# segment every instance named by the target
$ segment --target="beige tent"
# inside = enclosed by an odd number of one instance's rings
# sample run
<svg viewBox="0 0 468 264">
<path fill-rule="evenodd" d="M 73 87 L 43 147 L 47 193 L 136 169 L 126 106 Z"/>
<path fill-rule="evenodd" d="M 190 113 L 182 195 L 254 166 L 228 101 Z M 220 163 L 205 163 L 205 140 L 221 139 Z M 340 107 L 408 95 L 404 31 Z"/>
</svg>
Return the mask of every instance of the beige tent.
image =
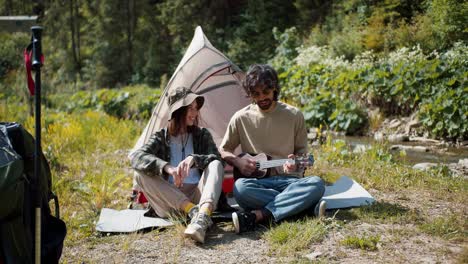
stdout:
<svg viewBox="0 0 468 264">
<path fill-rule="evenodd" d="M 223 137 L 229 121 L 232 115 L 238 110 L 247 105 L 250 101 L 241 85 L 241 79 L 245 74 L 223 54 L 212 45 L 204 34 L 201 27 L 198 25 L 190 45 L 171 78 L 168 83 L 159 101 L 154 109 L 150 120 L 136 144 L 134 150 L 140 147 L 147 142 L 151 135 L 166 126 L 168 122 L 168 111 L 167 98 L 168 92 L 180 86 L 188 87 L 196 93 L 204 95 L 205 99 L 204 105 L 200 112 L 200 126 L 208 128 L 212 134 L 215 142 L 219 145 Z"/>
<path fill-rule="evenodd" d="M 150 136 L 167 125 L 168 113 L 167 96 L 169 91 L 180 86 L 190 87 L 193 92 L 204 95 L 205 99 L 205 103 L 200 113 L 200 126 L 209 128 L 213 136 L 216 143 L 219 144 L 223 137 L 228 123 L 234 112 L 245 106 L 250 102 L 244 90 L 241 86 L 241 79 L 245 74 L 223 54 L 214 47 L 212 45 L 204 34 L 201 27 L 198 25 L 191 43 L 173 75 L 169 81 L 159 101 L 154 109 L 150 120 L 136 144 L 134 148 L 135 150 L 147 142 Z"/>
</svg>

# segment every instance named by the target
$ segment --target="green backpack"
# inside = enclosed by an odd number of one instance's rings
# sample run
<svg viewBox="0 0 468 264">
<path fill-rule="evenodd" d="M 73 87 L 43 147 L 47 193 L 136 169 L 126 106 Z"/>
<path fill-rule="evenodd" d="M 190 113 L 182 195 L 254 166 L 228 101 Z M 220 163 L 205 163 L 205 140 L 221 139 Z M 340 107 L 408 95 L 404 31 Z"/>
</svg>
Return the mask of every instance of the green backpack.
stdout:
<svg viewBox="0 0 468 264">
<path fill-rule="evenodd" d="M 34 138 L 20 125 L 16 123 L 0 123 L 0 202 L 0 247 L 0 263 L 33 263 L 34 235 L 34 217 L 35 203 L 32 196 L 36 186 L 33 186 L 32 181 L 34 174 Z M 41 195 L 41 259 L 43 263 L 57 263 L 60 257 L 66 232 L 65 223 L 59 219 L 59 207 L 57 198 L 51 191 L 51 176 L 49 164 L 41 152 L 41 178 L 41 187 L 39 191 Z M 55 217 L 51 215 L 49 203 L 51 199 L 55 200 Z"/>
</svg>

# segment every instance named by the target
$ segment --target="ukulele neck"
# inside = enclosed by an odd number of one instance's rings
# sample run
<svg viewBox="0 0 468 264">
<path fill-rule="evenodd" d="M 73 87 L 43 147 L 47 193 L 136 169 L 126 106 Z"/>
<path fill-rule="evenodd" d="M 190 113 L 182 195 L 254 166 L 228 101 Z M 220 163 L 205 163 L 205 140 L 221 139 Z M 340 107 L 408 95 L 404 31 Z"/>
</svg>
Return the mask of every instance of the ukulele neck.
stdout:
<svg viewBox="0 0 468 264">
<path fill-rule="evenodd" d="M 269 168 L 278 167 L 283 165 L 287 163 L 287 162 L 291 163 L 295 163 L 295 160 L 291 159 L 279 159 L 275 160 L 270 160 L 258 162 L 257 165 L 260 170 Z"/>
</svg>

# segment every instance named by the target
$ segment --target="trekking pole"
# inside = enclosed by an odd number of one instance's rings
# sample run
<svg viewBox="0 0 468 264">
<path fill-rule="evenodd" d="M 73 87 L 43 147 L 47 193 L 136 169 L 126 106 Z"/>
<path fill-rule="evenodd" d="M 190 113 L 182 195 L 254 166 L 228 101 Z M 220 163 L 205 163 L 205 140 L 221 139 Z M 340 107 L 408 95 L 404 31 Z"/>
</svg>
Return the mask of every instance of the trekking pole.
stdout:
<svg viewBox="0 0 468 264">
<path fill-rule="evenodd" d="M 34 258 L 36 264 L 40 264 L 41 260 L 41 207 L 42 203 L 41 188 L 41 177 L 40 179 L 41 169 L 40 157 L 41 151 L 41 72 L 42 62 L 41 58 L 42 56 L 41 41 L 42 27 L 36 26 L 31 27 L 32 35 L 32 53 L 33 55 L 32 68 L 35 72 L 35 133 L 36 141 L 35 139 L 34 172 L 34 178 L 33 182 L 35 187 L 35 191 L 34 195 L 36 203 L 35 210 L 35 235 Z"/>
</svg>

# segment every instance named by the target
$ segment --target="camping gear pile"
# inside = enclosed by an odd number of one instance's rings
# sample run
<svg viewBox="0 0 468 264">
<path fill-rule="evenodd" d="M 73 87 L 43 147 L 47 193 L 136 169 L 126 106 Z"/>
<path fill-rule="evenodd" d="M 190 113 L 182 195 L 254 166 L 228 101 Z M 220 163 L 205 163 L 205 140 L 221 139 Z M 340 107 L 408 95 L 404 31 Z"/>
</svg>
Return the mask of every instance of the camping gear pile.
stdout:
<svg viewBox="0 0 468 264">
<path fill-rule="evenodd" d="M 35 192 L 39 192 L 41 205 L 41 229 L 42 233 L 41 242 L 41 262 L 46 263 L 58 263 L 61 253 L 66 232 L 65 223 L 59 219 L 59 206 L 57 198 L 51 190 L 51 172 L 47 161 L 41 151 L 40 158 L 40 184 L 41 188 L 37 190 L 37 186 L 33 184 L 34 170 L 34 151 L 35 143 L 33 137 L 18 123 L 0 123 L 0 202 L 0 248 L 0 263 L 33 263 L 33 256 L 35 227 L 34 223 L 36 202 Z M 55 201 L 55 217 L 51 213 L 49 203 L 50 199 Z"/>
<path fill-rule="evenodd" d="M 42 27 L 36 26 L 31 28 L 32 33 L 31 42 L 24 52 L 24 57 L 27 74 L 28 88 L 35 101 L 35 138 L 18 123 L 0 123 L 0 257 L 0 264 L 7 263 L 58 263 L 61 255 L 66 231 L 65 223 L 59 217 L 59 206 L 57 197 L 51 192 L 51 175 L 50 168 L 41 148 L 41 70 L 44 60 L 41 47 Z M 55 202 L 55 217 L 51 215 L 49 203 L 52 198 Z M 35 70 L 35 82 L 32 78 L 31 70 Z"/>
</svg>

